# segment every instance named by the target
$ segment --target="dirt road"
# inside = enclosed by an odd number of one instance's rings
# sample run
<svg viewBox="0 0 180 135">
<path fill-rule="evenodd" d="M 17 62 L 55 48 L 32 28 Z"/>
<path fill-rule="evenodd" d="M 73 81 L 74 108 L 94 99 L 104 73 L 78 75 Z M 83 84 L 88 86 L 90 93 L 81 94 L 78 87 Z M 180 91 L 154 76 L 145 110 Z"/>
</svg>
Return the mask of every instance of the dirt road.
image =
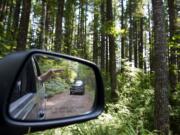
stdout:
<svg viewBox="0 0 180 135">
<path fill-rule="evenodd" d="M 87 92 L 83 95 L 71 95 L 70 96 L 69 91 L 59 94 L 56 94 L 56 95 L 52 97 L 47 99 L 46 105 L 46 109 L 45 113 L 46 115 L 46 119 L 60 118 L 64 117 L 73 116 L 80 114 L 83 114 L 88 112 L 91 111 L 94 100 L 92 96 Z"/>
</svg>

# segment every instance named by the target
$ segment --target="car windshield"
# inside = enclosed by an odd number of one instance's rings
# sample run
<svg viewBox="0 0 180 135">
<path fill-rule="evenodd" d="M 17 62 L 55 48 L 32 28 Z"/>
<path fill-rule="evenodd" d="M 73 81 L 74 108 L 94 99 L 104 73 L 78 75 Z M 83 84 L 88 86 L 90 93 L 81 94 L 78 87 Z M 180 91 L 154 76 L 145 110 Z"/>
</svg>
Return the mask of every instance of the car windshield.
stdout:
<svg viewBox="0 0 180 135">
<path fill-rule="evenodd" d="M 84 83 L 80 80 L 77 80 L 74 84 L 74 86 L 80 86 Z"/>
</svg>

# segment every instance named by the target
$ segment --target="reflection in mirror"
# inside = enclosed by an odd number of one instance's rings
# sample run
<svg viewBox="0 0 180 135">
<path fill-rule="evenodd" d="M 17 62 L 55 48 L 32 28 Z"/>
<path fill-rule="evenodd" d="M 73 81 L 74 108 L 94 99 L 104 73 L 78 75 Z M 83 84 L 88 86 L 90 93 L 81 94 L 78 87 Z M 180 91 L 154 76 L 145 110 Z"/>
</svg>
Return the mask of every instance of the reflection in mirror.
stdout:
<svg viewBox="0 0 180 135">
<path fill-rule="evenodd" d="M 88 113 L 92 111 L 93 104 L 94 104 L 96 88 L 96 84 L 94 72 L 91 68 L 83 64 L 63 58 L 53 57 L 49 55 L 38 55 L 36 54 L 29 58 L 25 64 L 15 84 L 12 94 L 10 98 L 9 112 L 10 116 L 14 119 L 23 120 L 44 120 L 61 118 L 80 115 Z"/>
</svg>

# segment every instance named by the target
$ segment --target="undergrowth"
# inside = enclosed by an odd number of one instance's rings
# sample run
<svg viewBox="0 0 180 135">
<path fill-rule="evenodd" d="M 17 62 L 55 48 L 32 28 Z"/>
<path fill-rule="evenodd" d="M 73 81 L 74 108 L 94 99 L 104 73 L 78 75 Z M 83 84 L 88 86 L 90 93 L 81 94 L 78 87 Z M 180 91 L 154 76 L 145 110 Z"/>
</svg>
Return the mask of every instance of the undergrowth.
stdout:
<svg viewBox="0 0 180 135">
<path fill-rule="evenodd" d="M 37 132 L 30 135 L 89 135 L 138 135 L 136 134 L 143 135 L 152 135 L 157 134 L 151 130 L 153 130 L 153 95 L 154 91 L 151 85 L 150 75 L 148 73 L 144 73 L 140 70 L 126 66 L 123 72 L 117 74 L 117 90 L 119 98 L 116 102 L 112 102 L 110 95 L 110 89 L 108 83 L 109 82 L 105 82 L 106 94 L 106 101 L 105 110 L 102 115 L 97 118 L 99 119 L 89 121 L 84 123 L 76 124 L 61 128 L 53 129 L 42 132 Z"/>
</svg>

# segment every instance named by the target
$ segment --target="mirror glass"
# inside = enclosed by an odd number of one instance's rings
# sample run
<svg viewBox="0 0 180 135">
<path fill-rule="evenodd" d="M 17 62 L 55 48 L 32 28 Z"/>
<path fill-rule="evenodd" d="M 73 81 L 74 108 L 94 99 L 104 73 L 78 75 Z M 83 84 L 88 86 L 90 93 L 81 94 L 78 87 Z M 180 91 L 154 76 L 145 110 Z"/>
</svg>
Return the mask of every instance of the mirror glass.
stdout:
<svg viewBox="0 0 180 135">
<path fill-rule="evenodd" d="M 10 116 L 14 119 L 30 121 L 33 120 L 45 120 L 61 118 L 86 114 L 91 112 L 94 104 L 96 89 L 96 82 L 95 75 L 93 69 L 81 63 L 63 58 L 48 55 L 36 54 L 29 58 L 26 62 L 24 66 L 17 79 L 10 98 L 9 111 Z"/>
</svg>

